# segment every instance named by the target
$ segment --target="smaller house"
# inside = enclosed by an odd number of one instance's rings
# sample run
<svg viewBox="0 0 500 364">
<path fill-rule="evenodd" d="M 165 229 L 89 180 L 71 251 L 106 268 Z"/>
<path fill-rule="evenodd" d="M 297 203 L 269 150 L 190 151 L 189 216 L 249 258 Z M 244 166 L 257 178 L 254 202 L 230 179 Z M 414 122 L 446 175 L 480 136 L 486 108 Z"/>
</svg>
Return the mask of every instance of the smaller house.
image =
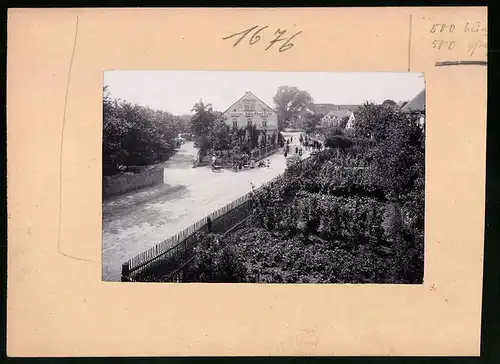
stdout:
<svg viewBox="0 0 500 364">
<path fill-rule="evenodd" d="M 298 129 L 302 128 L 307 119 L 311 115 L 315 115 L 324 116 L 329 112 L 336 109 L 336 106 L 333 104 L 316 104 L 312 103 L 303 107 L 292 115 L 289 121 L 289 125 L 291 128 Z"/>
<path fill-rule="evenodd" d="M 354 123 L 354 117 L 353 113 L 361 106 L 359 105 L 340 105 L 325 103 L 312 103 L 302 108 L 300 111 L 295 113 L 290 120 L 290 126 L 293 128 L 301 128 L 305 122 L 308 116 L 312 115 L 316 115 L 324 118 L 327 115 L 332 112 L 339 112 L 339 116 L 345 111 L 349 111 L 352 115 L 350 117 Z M 353 125 L 349 124 L 349 128 Z"/>
<path fill-rule="evenodd" d="M 320 120 L 320 128 L 333 127 L 337 127 L 341 128 L 350 129 L 354 127 L 355 117 L 353 111 L 346 109 L 331 111 Z"/>
</svg>

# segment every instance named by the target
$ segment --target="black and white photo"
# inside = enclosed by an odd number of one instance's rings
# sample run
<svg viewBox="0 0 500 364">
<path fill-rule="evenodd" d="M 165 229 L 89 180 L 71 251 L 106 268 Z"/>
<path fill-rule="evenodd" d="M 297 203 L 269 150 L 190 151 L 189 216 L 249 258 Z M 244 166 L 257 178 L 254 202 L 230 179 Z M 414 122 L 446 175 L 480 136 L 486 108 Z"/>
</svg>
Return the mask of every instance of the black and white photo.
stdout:
<svg viewBox="0 0 500 364">
<path fill-rule="evenodd" d="M 147 282 L 260 283 L 349 283 L 422 284 L 424 274 L 425 134 L 425 81 L 422 73 L 275 72 L 125 70 L 104 72 L 103 105 L 103 214 L 102 277 L 103 281 Z"/>
</svg>

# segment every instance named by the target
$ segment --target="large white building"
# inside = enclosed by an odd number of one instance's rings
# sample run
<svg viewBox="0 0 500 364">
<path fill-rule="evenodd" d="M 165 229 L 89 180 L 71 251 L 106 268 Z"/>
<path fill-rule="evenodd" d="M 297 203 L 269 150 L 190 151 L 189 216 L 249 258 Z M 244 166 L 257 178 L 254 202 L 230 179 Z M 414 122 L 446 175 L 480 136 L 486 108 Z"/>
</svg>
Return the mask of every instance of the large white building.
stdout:
<svg viewBox="0 0 500 364">
<path fill-rule="evenodd" d="M 223 114 L 225 117 L 226 123 L 232 127 L 243 128 L 250 126 L 255 125 L 258 130 L 266 131 L 266 134 L 269 135 L 278 130 L 278 116 L 275 110 L 270 107 L 251 92 L 247 91 L 244 95 L 228 108 Z"/>
</svg>

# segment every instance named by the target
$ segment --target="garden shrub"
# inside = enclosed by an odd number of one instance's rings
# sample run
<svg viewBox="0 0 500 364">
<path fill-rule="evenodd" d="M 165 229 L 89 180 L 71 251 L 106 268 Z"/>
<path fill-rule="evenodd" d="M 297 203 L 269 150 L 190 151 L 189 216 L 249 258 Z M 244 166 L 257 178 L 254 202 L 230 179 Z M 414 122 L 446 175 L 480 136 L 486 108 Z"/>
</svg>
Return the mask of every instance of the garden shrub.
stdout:
<svg viewBox="0 0 500 364">
<path fill-rule="evenodd" d="M 238 279 L 248 281 L 302 283 L 308 282 L 339 283 L 421 283 L 423 278 L 424 240 L 424 134 L 411 117 L 389 108 L 368 104 L 361 108 L 355 129 L 348 136 L 332 135 L 335 140 L 334 149 L 326 149 L 318 153 L 316 157 L 290 163 L 281 177 L 271 184 L 254 191 L 252 195 L 253 212 L 248 226 L 224 237 L 225 244 L 234 249 L 226 256 L 235 257 L 237 267 L 245 266 L 246 269 L 235 269 Z M 337 152 L 339 138 L 346 138 L 343 153 Z"/>
<path fill-rule="evenodd" d="M 207 234 L 201 238 L 194 250 L 194 259 L 189 268 L 188 276 L 196 277 L 195 281 L 204 282 L 240 282 L 245 280 L 246 274 L 246 269 L 242 257 L 236 253 L 234 247 L 230 245 L 222 236 L 215 234 Z"/>
</svg>

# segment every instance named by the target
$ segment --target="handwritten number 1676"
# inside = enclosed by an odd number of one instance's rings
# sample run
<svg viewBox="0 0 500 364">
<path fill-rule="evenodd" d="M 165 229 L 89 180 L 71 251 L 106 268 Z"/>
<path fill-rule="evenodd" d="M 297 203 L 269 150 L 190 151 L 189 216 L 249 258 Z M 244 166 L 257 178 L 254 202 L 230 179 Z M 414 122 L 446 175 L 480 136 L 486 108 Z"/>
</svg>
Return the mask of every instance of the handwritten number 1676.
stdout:
<svg viewBox="0 0 500 364">
<path fill-rule="evenodd" d="M 274 44 L 280 42 L 284 42 L 279 48 L 279 52 L 283 52 L 293 47 L 295 45 L 290 41 L 302 32 L 300 31 L 294 34 L 288 38 L 282 37 L 286 32 L 286 30 L 277 29 L 277 30 L 274 34 L 275 38 L 270 41 L 268 46 L 265 49 L 266 51 L 270 49 Z M 235 47 L 246 37 L 253 31 L 259 27 L 258 25 L 253 27 L 237 33 L 232 34 L 223 38 L 225 40 L 235 37 L 239 36 L 236 42 L 232 45 Z M 259 29 L 255 31 L 249 40 L 249 44 L 253 45 L 260 41 L 261 37 L 260 33 L 269 26 L 264 26 Z"/>
</svg>

